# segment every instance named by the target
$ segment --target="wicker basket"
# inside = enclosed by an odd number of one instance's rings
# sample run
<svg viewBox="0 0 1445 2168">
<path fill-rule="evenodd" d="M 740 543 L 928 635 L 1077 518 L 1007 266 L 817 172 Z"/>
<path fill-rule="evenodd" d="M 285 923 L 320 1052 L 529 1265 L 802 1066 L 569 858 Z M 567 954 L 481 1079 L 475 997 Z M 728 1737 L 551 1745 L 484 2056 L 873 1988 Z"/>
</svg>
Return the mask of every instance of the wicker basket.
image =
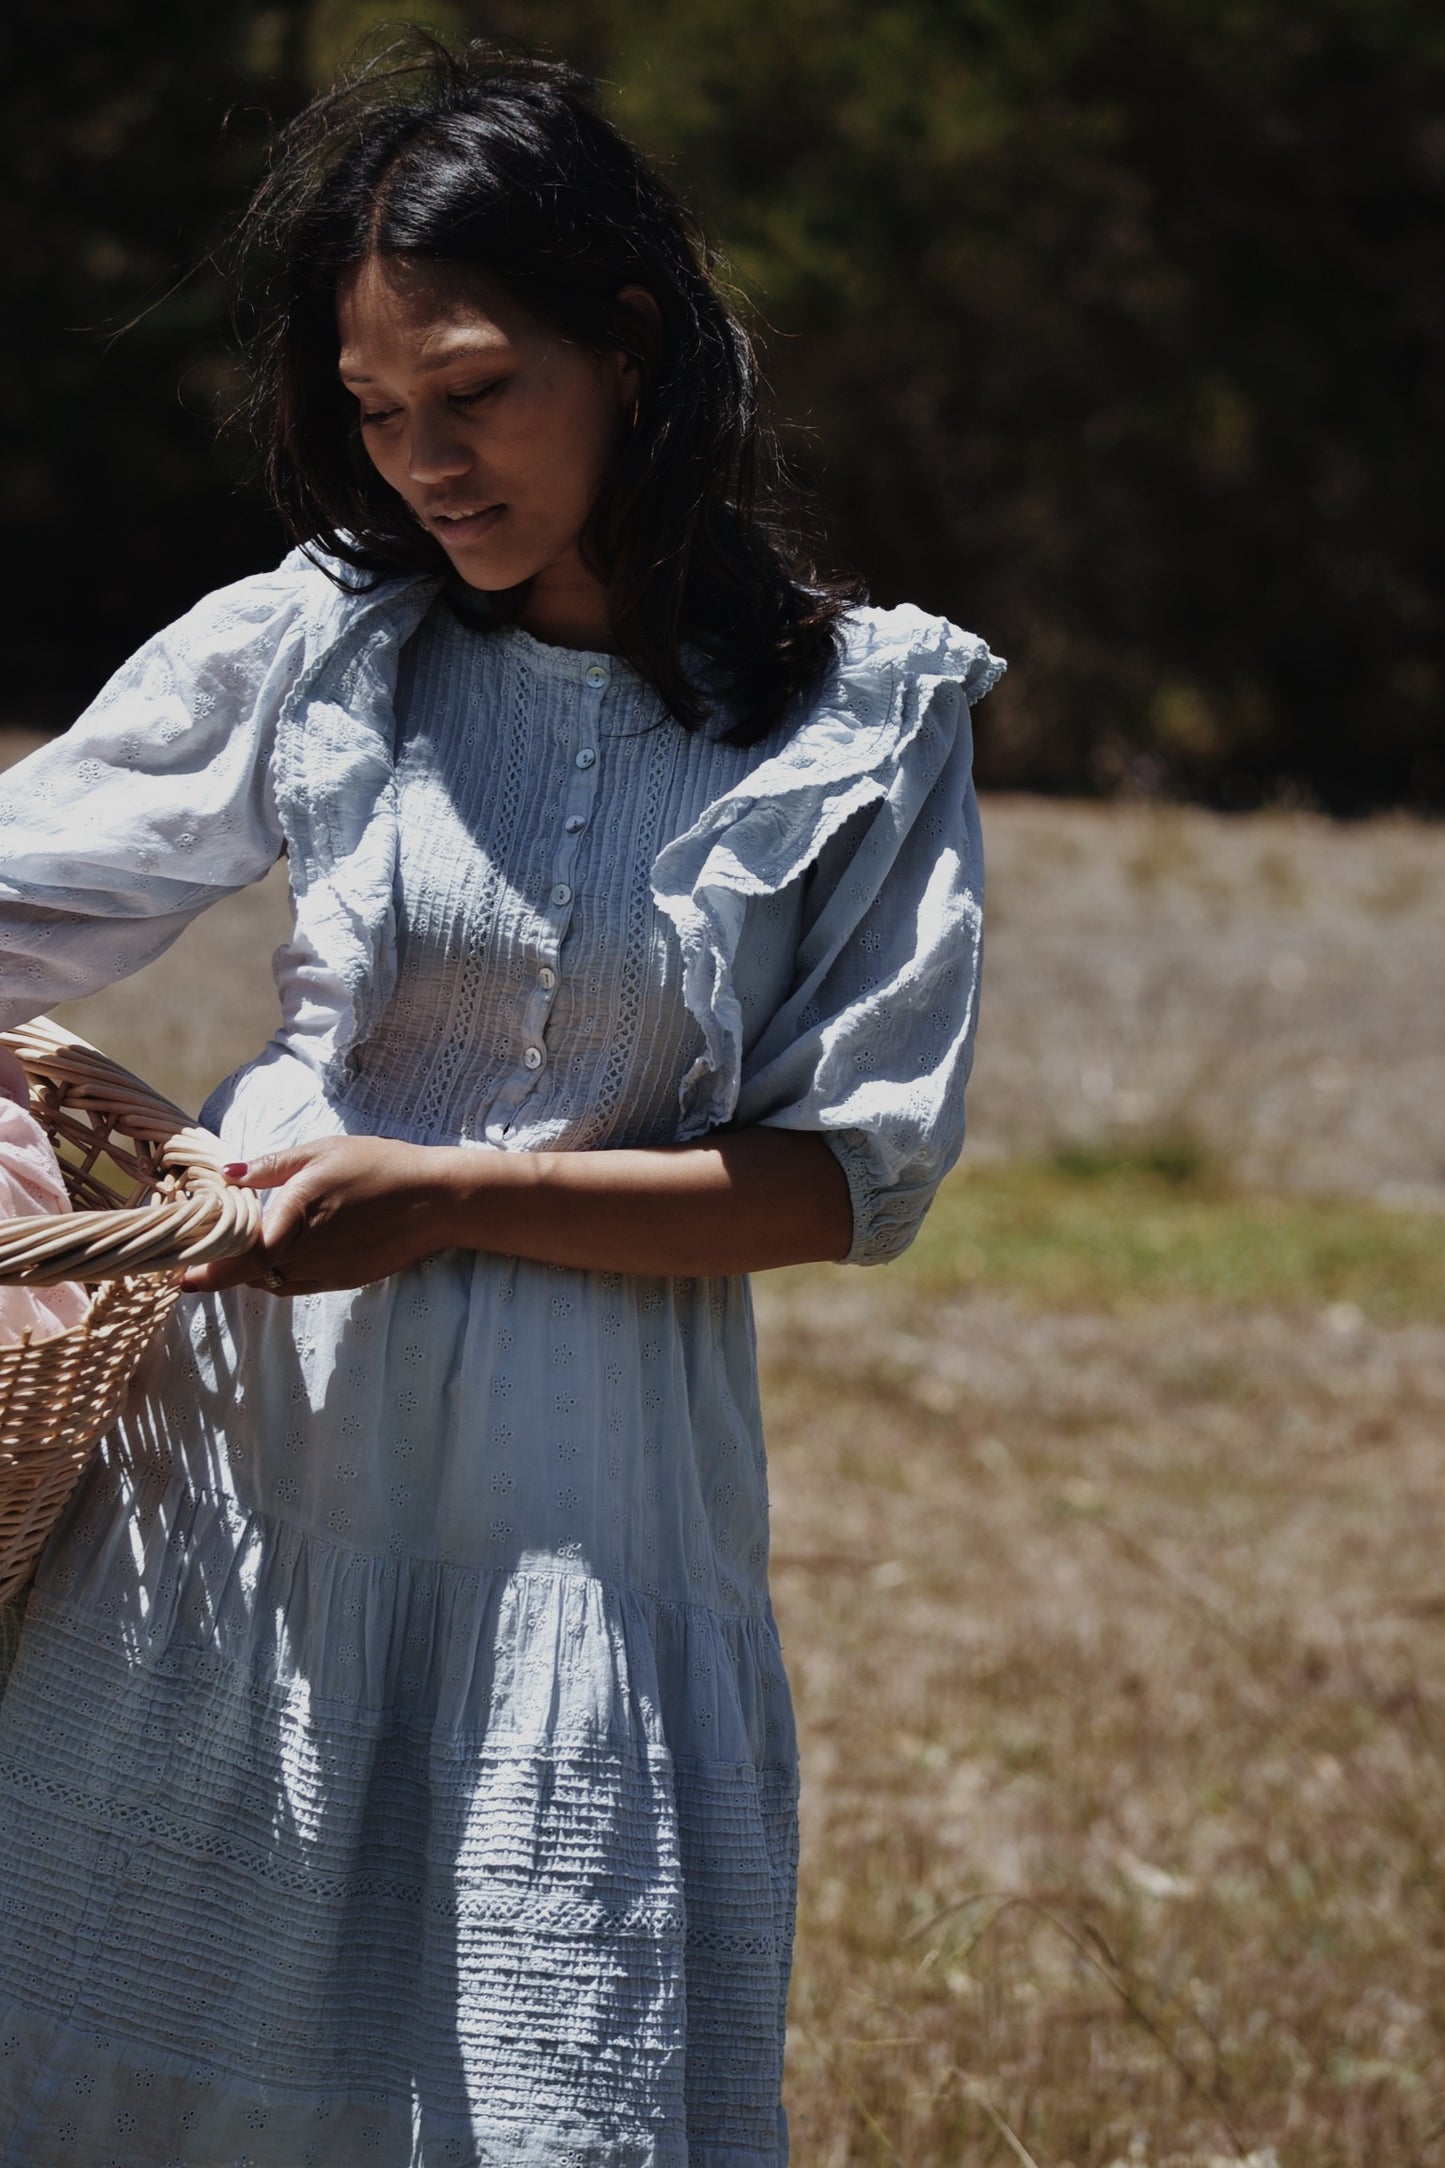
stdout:
<svg viewBox="0 0 1445 2168">
<path fill-rule="evenodd" d="M 114 1419 L 139 1358 L 173 1306 L 184 1267 L 238 1253 L 253 1244 L 260 1227 L 257 1197 L 225 1182 L 220 1142 L 148 1086 L 77 1037 L 42 1019 L 0 1037 L 27 1069 L 33 1113 L 50 1134 L 71 1194 L 73 1213 L 0 1220 L 0 1284 L 39 1286 L 70 1280 L 86 1283 L 93 1299 L 83 1322 L 50 1338 L 0 1350 L 0 1603 L 27 1586 L 44 1543 L 84 1468 L 90 1447 Z"/>
</svg>

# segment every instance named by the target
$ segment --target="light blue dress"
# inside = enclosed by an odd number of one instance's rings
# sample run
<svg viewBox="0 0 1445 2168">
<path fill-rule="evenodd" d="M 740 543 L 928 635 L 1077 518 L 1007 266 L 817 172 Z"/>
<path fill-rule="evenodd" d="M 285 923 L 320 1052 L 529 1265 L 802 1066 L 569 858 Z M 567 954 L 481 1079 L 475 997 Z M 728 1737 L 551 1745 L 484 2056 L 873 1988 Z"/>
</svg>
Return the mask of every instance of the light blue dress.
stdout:
<svg viewBox="0 0 1445 2168">
<path fill-rule="evenodd" d="M 780 2168 L 788 2147 L 779 2096 L 795 1873 L 795 1738 L 768 1591 L 766 1478 L 747 1281 L 594 1274 L 451 1250 L 382 1284 L 288 1303 L 253 1291 L 184 1300 L 45 1558 L 0 1719 L 0 2160 L 9 2168 L 354 2168 L 363 2163 L 571 2168 Z M 1000 670 L 981 643 L 913 610 L 855 613 L 843 662 L 808 713 L 754 749 L 680 731 L 624 663 L 462 627 L 426 581 L 346 594 L 297 558 L 207 600 L 128 664 L 75 729 L 0 782 L 0 1028 L 140 967 L 203 908 L 288 855 L 297 931 L 276 957 L 281 1027 L 205 1109 L 235 1157 L 341 1130 L 507 1150 L 658 1145 L 755 1122 L 824 1132 L 848 1174 L 860 1263 L 901 1250 L 959 1148 L 978 981 L 981 874 L 967 710 Z"/>
</svg>

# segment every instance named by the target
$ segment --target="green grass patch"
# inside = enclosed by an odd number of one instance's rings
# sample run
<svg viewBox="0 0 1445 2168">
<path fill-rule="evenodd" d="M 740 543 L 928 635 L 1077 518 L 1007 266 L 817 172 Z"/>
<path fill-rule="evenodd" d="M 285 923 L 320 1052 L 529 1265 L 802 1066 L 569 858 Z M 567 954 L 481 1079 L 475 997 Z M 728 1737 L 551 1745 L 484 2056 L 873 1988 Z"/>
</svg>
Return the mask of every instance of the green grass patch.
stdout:
<svg viewBox="0 0 1445 2168">
<path fill-rule="evenodd" d="M 962 1170 L 945 1184 L 915 1244 L 889 1272 L 931 1295 L 988 1289 L 1008 1292 L 1043 1307 L 1113 1309 L 1175 1297 L 1241 1306 L 1293 1307 L 1350 1303 L 1380 1322 L 1445 1318 L 1445 1216 L 1397 1210 L 1359 1199 L 1257 1193 L 1232 1188 L 1188 1140 L 1168 1140 L 1131 1155 L 1065 1151 L 1048 1161 L 989 1164 Z"/>
</svg>

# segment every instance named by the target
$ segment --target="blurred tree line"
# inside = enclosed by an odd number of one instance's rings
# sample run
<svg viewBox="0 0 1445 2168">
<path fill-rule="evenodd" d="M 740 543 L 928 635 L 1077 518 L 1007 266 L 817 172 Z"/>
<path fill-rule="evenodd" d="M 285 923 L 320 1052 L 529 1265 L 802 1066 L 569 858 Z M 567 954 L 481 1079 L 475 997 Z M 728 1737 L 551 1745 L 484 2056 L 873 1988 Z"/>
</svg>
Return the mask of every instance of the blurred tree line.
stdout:
<svg viewBox="0 0 1445 2168">
<path fill-rule="evenodd" d="M 731 277 L 750 299 L 788 441 L 831 562 L 862 572 L 876 601 L 910 599 L 981 629 L 1015 667 L 980 719 L 981 770 L 993 785 L 1073 791 L 1156 789 L 1238 806 L 1290 797 L 1348 812 L 1390 803 L 1445 808 L 1445 410 L 1445 18 L 1431 0 L 772 0 L 438 0 L 431 6 L 196 0 L 12 0 L 0 37 L 11 334 L 4 346 L 3 516 L 11 608 L 8 715 L 57 721 L 143 635 L 211 585 L 273 560 L 279 540 L 238 440 L 215 429 L 238 387 L 225 284 L 208 259 L 260 171 L 269 118 L 287 115 L 371 26 L 389 18 L 512 36 L 592 71 L 616 120 L 657 155 L 723 244 Z"/>
</svg>

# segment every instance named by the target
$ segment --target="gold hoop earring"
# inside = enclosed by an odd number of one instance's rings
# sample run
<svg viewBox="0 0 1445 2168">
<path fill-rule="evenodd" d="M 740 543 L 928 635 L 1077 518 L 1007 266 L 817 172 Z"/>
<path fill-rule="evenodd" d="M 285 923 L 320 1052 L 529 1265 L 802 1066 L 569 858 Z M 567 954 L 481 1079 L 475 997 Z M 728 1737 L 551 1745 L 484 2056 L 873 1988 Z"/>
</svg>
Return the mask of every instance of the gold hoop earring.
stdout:
<svg viewBox="0 0 1445 2168">
<path fill-rule="evenodd" d="M 629 427 L 629 432 L 635 432 L 639 424 L 641 403 L 639 394 L 634 400 L 631 412 Z"/>
</svg>

